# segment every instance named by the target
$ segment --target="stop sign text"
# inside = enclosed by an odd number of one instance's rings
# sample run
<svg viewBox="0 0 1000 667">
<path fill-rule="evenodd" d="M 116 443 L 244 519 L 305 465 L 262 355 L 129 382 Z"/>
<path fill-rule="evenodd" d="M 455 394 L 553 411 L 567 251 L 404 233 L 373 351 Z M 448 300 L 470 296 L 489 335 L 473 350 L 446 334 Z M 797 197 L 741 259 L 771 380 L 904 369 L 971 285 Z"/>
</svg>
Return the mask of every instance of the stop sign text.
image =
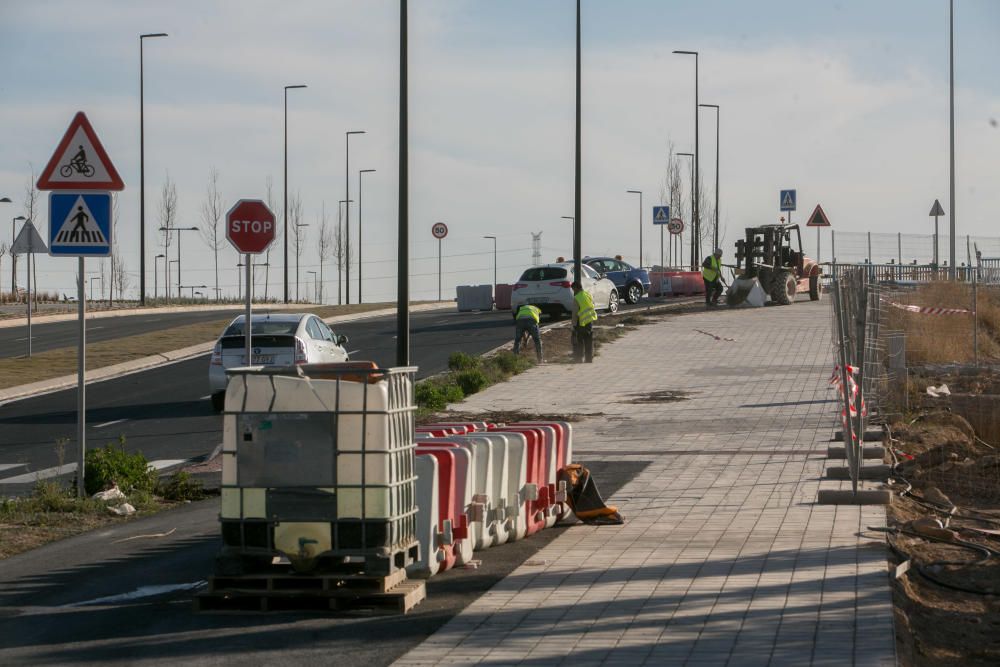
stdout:
<svg viewBox="0 0 1000 667">
<path fill-rule="evenodd" d="M 232 245 L 241 253 L 250 254 L 258 254 L 264 251 L 273 241 L 275 237 L 275 216 L 261 200 L 241 199 L 229 211 L 226 218 L 227 237 Z"/>
</svg>

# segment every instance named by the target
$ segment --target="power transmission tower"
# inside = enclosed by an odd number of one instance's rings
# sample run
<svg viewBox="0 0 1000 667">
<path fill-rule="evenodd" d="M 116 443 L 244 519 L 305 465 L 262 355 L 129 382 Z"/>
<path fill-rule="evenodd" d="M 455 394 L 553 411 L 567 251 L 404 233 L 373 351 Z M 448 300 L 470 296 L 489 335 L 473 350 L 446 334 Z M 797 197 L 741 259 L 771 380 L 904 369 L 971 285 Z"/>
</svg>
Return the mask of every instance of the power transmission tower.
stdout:
<svg viewBox="0 0 1000 667">
<path fill-rule="evenodd" d="M 532 266 L 539 266 L 541 263 L 541 240 L 542 232 L 531 233 L 532 239 Z"/>
</svg>

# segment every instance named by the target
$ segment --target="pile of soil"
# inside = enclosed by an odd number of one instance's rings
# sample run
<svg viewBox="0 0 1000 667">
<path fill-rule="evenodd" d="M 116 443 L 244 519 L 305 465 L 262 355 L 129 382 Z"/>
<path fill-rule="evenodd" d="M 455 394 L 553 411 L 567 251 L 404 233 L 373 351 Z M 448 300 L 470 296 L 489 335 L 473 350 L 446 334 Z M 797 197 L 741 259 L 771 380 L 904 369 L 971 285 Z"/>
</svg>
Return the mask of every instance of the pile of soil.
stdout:
<svg viewBox="0 0 1000 667">
<path fill-rule="evenodd" d="M 1000 665 L 1000 458 L 997 451 L 979 441 L 973 428 L 963 417 L 940 409 L 890 427 L 890 449 L 899 462 L 893 481 L 899 497 L 887 510 L 889 527 L 913 532 L 913 520 L 936 519 L 967 547 L 900 532 L 890 536 L 892 567 L 909 560 L 910 571 L 893 580 L 897 647 L 901 665 Z M 981 531 L 999 531 L 995 535 Z"/>
</svg>

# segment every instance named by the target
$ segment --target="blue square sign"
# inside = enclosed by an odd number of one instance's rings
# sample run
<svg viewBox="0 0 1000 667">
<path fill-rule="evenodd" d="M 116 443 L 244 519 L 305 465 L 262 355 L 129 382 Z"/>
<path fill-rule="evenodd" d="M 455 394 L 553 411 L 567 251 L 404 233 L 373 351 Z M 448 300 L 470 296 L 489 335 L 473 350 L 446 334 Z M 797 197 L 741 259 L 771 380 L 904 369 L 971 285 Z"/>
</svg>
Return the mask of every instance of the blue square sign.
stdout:
<svg viewBox="0 0 1000 667">
<path fill-rule="evenodd" d="M 55 256 L 109 256 L 111 252 L 111 196 L 109 192 L 77 192 L 55 191 L 50 194 L 49 224 L 49 253 Z"/>
<path fill-rule="evenodd" d="M 788 190 L 781 190 L 779 199 L 781 211 L 792 211 L 796 210 L 796 189 L 790 189 Z"/>
<path fill-rule="evenodd" d="M 653 206 L 653 223 L 657 225 L 667 225 L 670 219 L 670 206 Z"/>
</svg>

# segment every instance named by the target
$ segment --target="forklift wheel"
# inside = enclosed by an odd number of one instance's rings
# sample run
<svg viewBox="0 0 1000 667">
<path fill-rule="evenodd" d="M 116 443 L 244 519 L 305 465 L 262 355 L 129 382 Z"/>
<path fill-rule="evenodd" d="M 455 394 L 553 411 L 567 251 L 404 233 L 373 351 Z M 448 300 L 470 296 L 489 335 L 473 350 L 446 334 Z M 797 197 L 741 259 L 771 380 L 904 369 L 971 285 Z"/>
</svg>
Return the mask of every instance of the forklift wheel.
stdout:
<svg viewBox="0 0 1000 667">
<path fill-rule="evenodd" d="M 809 296 L 811 301 L 817 301 L 821 299 L 821 290 L 819 282 L 819 276 L 809 276 Z"/>
</svg>

